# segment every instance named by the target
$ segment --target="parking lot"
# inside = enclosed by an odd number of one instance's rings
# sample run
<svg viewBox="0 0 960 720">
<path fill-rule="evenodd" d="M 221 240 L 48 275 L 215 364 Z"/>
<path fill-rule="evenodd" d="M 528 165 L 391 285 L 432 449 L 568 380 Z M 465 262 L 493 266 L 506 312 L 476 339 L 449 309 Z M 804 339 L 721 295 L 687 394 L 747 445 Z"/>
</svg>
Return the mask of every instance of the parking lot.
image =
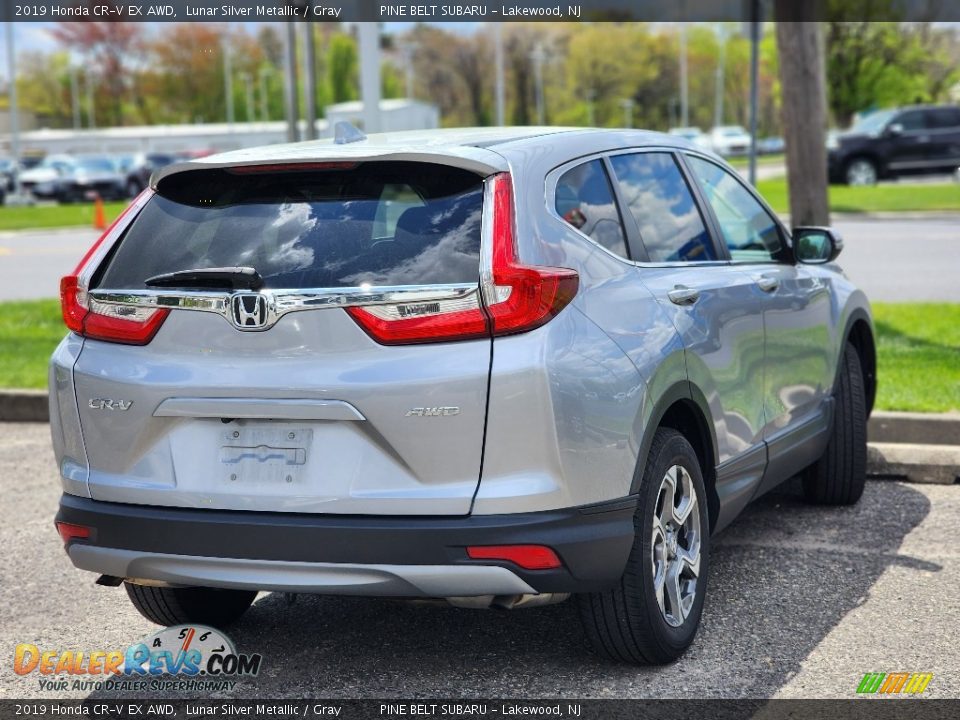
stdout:
<svg viewBox="0 0 960 720">
<path fill-rule="evenodd" d="M 241 680 L 230 694 L 237 697 L 645 697 L 852 697 L 864 672 L 931 672 L 934 676 L 924 696 L 955 697 L 960 693 L 960 650 L 955 639 L 960 620 L 960 526 L 960 487 L 912 485 L 886 481 L 869 483 L 861 504 L 846 510 L 805 506 L 790 487 L 757 502 L 714 541 L 710 585 L 701 631 L 689 654 L 671 667 L 648 669 L 617 666 L 598 661 L 586 651 L 573 604 L 508 612 L 458 610 L 439 605 L 380 600 L 301 596 L 291 605 L 284 596 L 263 594 L 238 626 L 228 631 L 241 652 L 262 652 L 264 669 L 256 679 Z M 0 505 L 1 571 L 5 581 L 0 592 L 0 645 L 7 657 L 0 671 L 0 698 L 51 697 L 39 689 L 36 675 L 16 677 L 9 663 L 15 644 L 29 641 L 45 649 L 73 650 L 120 649 L 156 630 L 133 610 L 121 589 L 96 587 L 93 576 L 71 568 L 51 523 L 60 491 L 46 424 L 0 424 L 0 468 L 4 499 Z M 54 693 L 63 699 L 85 693 Z"/>
</svg>

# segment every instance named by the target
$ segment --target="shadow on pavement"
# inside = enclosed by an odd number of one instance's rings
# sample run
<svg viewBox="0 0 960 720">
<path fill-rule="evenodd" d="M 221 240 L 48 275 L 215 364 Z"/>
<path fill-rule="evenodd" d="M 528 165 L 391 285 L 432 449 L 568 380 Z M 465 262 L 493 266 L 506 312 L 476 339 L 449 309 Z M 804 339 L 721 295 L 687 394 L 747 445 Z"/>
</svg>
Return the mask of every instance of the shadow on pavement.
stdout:
<svg viewBox="0 0 960 720">
<path fill-rule="evenodd" d="M 936 572 L 939 566 L 896 554 L 903 539 L 930 511 L 925 495 L 903 484 L 870 482 L 861 503 L 851 508 L 812 507 L 803 503 L 795 486 L 789 486 L 754 503 L 732 526 L 715 538 L 709 591 L 701 632 L 687 656 L 666 668 L 633 668 L 600 662 L 586 650 L 574 604 L 508 612 L 460 610 L 443 606 L 383 600 L 301 596 L 291 606 L 282 595 L 264 595 L 230 634 L 242 652 L 262 652 L 265 664 L 258 678 L 240 681 L 232 694 L 238 697 L 440 697 L 767 697 L 788 681 L 807 655 L 849 611 L 862 603 L 885 568 L 898 563 Z"/>
</svg>

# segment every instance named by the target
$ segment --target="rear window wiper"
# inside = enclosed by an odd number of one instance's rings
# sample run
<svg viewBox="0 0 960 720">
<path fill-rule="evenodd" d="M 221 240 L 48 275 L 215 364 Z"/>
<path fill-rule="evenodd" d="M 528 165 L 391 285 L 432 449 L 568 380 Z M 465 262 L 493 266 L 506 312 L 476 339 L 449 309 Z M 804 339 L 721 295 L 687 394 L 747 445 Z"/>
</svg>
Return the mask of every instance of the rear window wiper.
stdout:
<svg viewBox="0 0 960 720">
<path fill-rule="evenodd" d="M 145 285 L 153 287 L 198 288 L 209 289 L 224 289 L 235 290 L 239 289 L 260 290 L 264 285 L 264 280 L 255 268 L 249 267 L 221 267 L 219 268 L 206 268 L 190 269 L 156 275 L 145 280 Z"/>
</svg>

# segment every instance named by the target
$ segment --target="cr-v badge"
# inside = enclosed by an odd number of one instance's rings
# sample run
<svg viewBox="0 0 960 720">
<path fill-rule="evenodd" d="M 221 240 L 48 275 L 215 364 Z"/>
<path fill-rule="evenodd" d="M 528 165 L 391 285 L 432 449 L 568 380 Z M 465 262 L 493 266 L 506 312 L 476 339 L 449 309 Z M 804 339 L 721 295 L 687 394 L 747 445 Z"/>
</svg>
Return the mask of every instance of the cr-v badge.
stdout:
<svg viewBox="0 0 960 720">
<path fill-rule="evenodd" d="M 132 405 L 134 401 L 126 400 L 117 400 L 106 398 L 93 398 L 88 401 L 88 405 L 91 409 L 100 410 L 112 410 L 127 411 Z"/>
</svg>

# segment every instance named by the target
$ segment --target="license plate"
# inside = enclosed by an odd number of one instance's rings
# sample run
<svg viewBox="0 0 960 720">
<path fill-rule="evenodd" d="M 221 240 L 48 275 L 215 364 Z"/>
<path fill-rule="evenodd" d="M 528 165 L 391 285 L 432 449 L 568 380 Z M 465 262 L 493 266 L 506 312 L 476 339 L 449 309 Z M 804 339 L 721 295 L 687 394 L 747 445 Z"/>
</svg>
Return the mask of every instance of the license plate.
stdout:
<svg viewBox="0 0 960 720">
<path fill-rule="evenodd" d="M 223 431 L 219 457 L 224 480 L 231 484 L 297 485 L 302 478 L 313 437 L 313 429 L 270 426 L 234 426 Z"/>
</svg>

